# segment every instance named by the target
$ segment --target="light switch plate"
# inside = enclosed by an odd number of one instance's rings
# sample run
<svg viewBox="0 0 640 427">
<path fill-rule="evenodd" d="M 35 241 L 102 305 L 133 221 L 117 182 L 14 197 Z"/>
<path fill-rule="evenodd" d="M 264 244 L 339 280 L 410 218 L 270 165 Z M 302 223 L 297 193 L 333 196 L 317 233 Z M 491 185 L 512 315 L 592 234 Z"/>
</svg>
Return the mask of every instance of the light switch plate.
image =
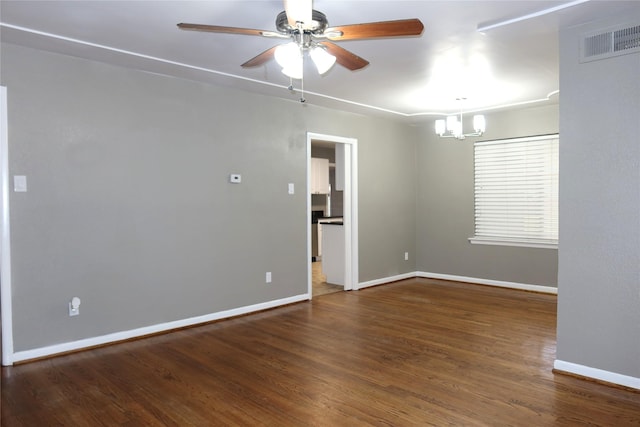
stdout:
<svg viewBox="0 0 640 427">
<path fill-rule="evenodd" d="M 27 190 L 27 180 L 26 176 L 20 175 L 14 175 L 14 191 L 17 192 L 26 192 Z"/>
<path fill-rule="evenodd" d="M 288 194 L 293 195 L 295 192 L 295 188 L 294 183 L 289 183 L 288 186 Z"/>
<path fill-rule="evenodd" d="M 230 183 L 241 183 L 241 175 L 239 174 L 231 174 L 229 178 Z"/>
</svg>

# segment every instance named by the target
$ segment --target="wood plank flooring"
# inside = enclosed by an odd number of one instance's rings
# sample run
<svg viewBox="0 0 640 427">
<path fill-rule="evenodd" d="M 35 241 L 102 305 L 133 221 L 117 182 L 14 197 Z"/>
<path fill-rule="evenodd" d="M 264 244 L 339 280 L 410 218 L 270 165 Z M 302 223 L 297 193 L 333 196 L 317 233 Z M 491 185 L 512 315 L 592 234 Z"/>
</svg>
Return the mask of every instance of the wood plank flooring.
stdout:
<svg viewBox="0 0 640 427">
<path fill-rule="evenodd" d="M 398 426 L 430 425 L 481 426 L 640 426 L 640 394 L 551 372 L 555 353 L 556 296 L 426 279 L 412 279 L 358 291 L 335 293 L 307 302 L 135 341 L 2 369 L 2 426 L 218 426 L 222 425 L 263 426 Z"/>
</svg>

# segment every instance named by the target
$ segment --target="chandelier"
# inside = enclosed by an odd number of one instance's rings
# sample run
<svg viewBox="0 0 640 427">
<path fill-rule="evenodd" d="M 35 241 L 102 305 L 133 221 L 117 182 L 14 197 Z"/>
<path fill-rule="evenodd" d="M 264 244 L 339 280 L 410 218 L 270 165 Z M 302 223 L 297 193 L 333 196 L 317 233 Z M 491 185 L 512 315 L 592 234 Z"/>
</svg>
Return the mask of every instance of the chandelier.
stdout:
<svg viewBox="0 0 640 427">
<path fill-rule="evenodd" d="M 444 119 L 439 119 L 435 121 L 435 131 L 438 136 L 445 138 L 455 138 L 459 140 L 463 140 L 467 137 L 475 137 L 480 136 L 486 131 L 486 123 L 484 115 L 473 115 L 473 126 L 474 132 L 470 133 L 463 133 L 463 113 L 461 108 L 459 116 L 457 115 L 451 115 Z M 465 98 L 456 98 L 457 101 L 461 102 L 467 99 Z"/>
</svg>

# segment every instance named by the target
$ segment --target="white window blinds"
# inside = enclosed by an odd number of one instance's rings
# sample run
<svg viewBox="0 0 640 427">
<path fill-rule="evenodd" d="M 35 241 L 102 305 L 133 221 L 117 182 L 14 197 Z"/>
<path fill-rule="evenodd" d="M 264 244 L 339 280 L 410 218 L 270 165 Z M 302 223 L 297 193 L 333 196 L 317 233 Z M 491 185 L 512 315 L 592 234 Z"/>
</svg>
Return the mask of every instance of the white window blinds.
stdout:
<svg viewBox="0 0 640 427">
<path fill-rule="evenodd" d="M 558 235 L 558 193 L 559 159 L 558 152 L 559 138 L 556 134 L 551 135 L 503 140 L 476 142 L 474 147 L 475 169 L 475 236 L 471 239 L 472 243 L 509 244 L 532 246 L 552 247 L 557 245 Z"/>
</svg>

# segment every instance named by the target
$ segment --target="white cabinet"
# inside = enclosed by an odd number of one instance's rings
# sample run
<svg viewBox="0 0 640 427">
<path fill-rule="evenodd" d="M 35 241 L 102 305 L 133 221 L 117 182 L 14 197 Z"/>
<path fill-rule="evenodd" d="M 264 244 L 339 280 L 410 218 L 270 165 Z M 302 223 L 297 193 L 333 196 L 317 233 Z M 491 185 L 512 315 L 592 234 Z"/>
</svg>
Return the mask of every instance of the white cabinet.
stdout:
<svg viewBox="0 0 640 427">
<path fill-rule="evenodd" d="M 345 237 L 343 223 L 324 223 L 322 226 L 322 271 L 326 278 L 326 283 L 344 286 L 345 280 Z"/>
<path fill-rule="evenodd" d="M 311 194 L 330 194 L 329 175 L 329 160 L 321 158 L 311 158 Z"/>
<path fill-rule="evenodd" d="M 324 224 L 328 224 L 336 222 L 343 223 L 343 217 L 333 217 L 329 218 L 326 218 L 318 220 L 317 229 L 317 239 L 318 244 L 317 251 L 317 255 L 322 258 L 322 240 L 323 242 L 322 233 L 322 228 Z"/>
</svg>

